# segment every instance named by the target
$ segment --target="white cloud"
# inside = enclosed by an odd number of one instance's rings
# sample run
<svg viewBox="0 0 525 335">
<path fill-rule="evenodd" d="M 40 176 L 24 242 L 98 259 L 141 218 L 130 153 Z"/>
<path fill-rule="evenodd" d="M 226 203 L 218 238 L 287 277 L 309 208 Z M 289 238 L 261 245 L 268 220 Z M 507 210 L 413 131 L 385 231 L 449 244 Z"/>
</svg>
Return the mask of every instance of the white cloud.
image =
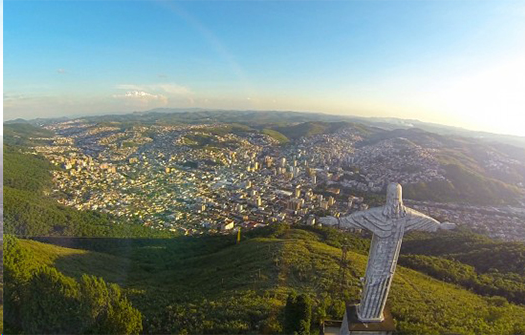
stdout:
<svg viewBox="0 0 525 335">
<path fill-rule="evenodd" d="M 112 96 L 116 98 L 126 98 L 128 101 L 133 100 L 137 100 L 142 102 L 145 107 L 147 102 L 157 101 L 163 105 L 161 106 L 166 106 L 169 101 L 179 104 L 182 103 L 186 103 L 192 105 L 194 104 L 194 94 L 190 89 L 184 86 L 173 83 L 160 83 L 156 84 L 146 84 L 142 85 L 132 84 L 121 84 L 114 87 L 119 90 L 126 90 L 126 94 L 119 94 Z"/>
<path fill-rule="evenodd" d="M 121 84 L 116 86 L 117 89 L 122 90 L 147 91 L 151 92 L 164 93 L 169 95 L 178 96 L 186 96 L 194 94 L 190 89 L 184 86 L 173 83 L 161 83 L 159 84 L 148 84 L 144 85 L 126 84 Z"/>
<path fill-rule="evenodd" d="M 62 68 L 58 68 L 60 69 L 57 69 L 57 73 L 61 74 L 65 74 L 68 72 L 64 69 Z"/>
<path fill-rule="evenodd" d="M 113 97 L 118 98 L 130 98 L 135 99 L 133 98 L 146 99 L 151 99 L 155 100 L 158 99 L 165 98 L 164 96 L 151 94 L 147 92 L 141 91 L 129 91 L 124 94 L 120 95 L 113 95 Z"/>
<path fill-rule="evenodd" d="M 123 94 L 116 94 L 112 96 L 113 98 L 125 101 L 129 105 L 136 105 L 142 107 L 163 106 L 167 105 L 169 99 L 165 96 L 160 94 L 152 94 L 144 91 L 134 90 L 133 91 L 129 91 Z"/>
</svg>

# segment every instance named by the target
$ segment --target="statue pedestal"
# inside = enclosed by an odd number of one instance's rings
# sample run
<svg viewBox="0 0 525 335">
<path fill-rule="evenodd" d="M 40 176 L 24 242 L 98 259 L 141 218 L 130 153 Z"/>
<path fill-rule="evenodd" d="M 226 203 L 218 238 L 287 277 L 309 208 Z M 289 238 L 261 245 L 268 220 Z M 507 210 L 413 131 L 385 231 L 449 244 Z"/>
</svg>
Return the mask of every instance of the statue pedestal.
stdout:
<svg viewBox="0 0 525 335">
<path fill-rule="evenodd" d="M 357 316 L 357 305 L 347 305 L 346 310 L 339 334 L 340 335 L 353 335 L 357 334 L 370 335 L 390 335 L 394 333 L 395 329 L 395 325 L 391 314 L 388 308 L 386 307 L 383 312 L 384 320 L 380 322 L 369 322 L 365 323 L 360 321 Z"/>
</svg>

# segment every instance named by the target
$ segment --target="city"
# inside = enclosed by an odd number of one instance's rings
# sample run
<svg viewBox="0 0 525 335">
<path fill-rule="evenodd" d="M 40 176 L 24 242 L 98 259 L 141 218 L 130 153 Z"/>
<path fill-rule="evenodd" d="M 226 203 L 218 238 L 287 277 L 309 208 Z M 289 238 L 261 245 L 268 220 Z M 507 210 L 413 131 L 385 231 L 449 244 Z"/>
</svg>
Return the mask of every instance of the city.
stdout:
<svg viewBox="0 0 525 335">
<path fill-rule="evenodd" d="M 338 217 L 376 205 L 369 197 L 380 195 L 388 182 L 395 181 L 406 184 L 447 180 L 437 158 L 439 143 L 423 146 L 418 145 L 402 137 L 391 138 L 368 145 L 361 129 L 354 127 L 343 127 L 332 133 L 323 133 L 308 137 L 299 137 L 284 145 L 276 137 L 236 124 L 163 125 L 122 127 L 119 123 L 101 124 L 80 119 L 52 124 L 45 127 L 55 133 L 55 137 L 43 139 L 48 144 L 34 147 L 35 153 L 42 154 L 58 167 L 53 172 L 54 187 L 53 194 L 60 203 L 81 210 L 95 210 L 109 213 L 154 229 L 165 230 L 185 235 L 197 235 L 207 233 L 230 233 L 280 222 L 291 224 L 319 225 L 319 216 L 330 215 Z M 523 207 L 493 206 L 408 200 L 407 204 L 444 222 L 448 221 L 494 238 L 510 241 L 525 240 L 525 211 Z M 496 166 L 497 156 L 491 155 L 490 168 L 507 169 L 507 165 L 500 163 Z"/>
</svg>

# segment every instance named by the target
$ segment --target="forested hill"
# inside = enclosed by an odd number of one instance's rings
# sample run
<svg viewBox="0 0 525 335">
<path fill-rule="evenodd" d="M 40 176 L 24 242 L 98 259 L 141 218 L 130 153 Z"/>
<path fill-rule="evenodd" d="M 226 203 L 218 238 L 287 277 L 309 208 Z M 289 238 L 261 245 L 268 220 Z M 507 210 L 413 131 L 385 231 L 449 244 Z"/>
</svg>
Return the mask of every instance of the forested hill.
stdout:
<svg viewBox="0 0 525 335">
<path fill-rule="evenodd" d="M 268 227 L 244 234 L 240 243 L 236 245 L 234 236 L 183 237 L 169 240 L 157 239 L 77 239 L 61 238 L 39 239 L 48 243 L 19 239 L 18 244 L 24 251 L 24 273 L 31 279 L 38 266 L 44 265 L 56 269 L 68 278 L 58 282 L 76 281 L 82 287 L 84 274 L 101 277 L 107 282 L 118 283 L 130 300 L 132 306 L 141 312 L 143 332 L 152 334 L 165 333 L 283 333 L 286 325 L 285 308 L 287 298 L 292 291 L 304 297 L 312 309 L 308 318 L 310 330 L 315 334 L 322 319 L 342 319 L 345 301 L 357 301 L 367 258 L 368 240 L 355 235 L 342 233 L 332 229 L 299 227 L 294 229 L 284 225 Z M 471 292 L 458 284 L 446 283 L 401 266 L 397 269 L 388 303 L 394 316 L 399 334 L 525 334 L 525 306 L 509 303 L 505 298 L 485 296 Z M 350 245 L 345 270 L 341 270 L 341 243 Z M 20 261 L 14 253 L 8 253 L 5 258 L 12 264 Z M 57 319 L 58 329 L 68 326 L 63 319 Z M 15 321 L 12 326 L 26 328 Z"/>
<path fill-rule="evenodd" d="M 403 243 L 400 264 L 428 274 L 438 279 L 457 284 L 482 295 L 505 297 L 509 301 L 525 305 L 525 244 L 518 242 L 504 242 L 492 240 L 486 237 L 460 230 L 458 231 L 442 231 L 432 234 L 415 232 L 408 235 Z"/>
</svg>

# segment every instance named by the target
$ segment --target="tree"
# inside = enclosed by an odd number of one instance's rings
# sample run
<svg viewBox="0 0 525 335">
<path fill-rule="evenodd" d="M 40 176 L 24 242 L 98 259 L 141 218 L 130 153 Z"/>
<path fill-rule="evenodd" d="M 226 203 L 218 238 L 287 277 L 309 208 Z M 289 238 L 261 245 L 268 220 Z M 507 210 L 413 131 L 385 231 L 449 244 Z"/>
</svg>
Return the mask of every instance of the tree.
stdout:
<svg viewBox="0 0 525 335">
<path fill-rule="evenodd" d="M 140 312 L 131 306 L 130 302 L 122 295 L 120 287 L 115 284 L 107 284 L 102 278 L 98 278 L 93 276 L 84 275 L 80 281 L 81 305 L 84 308 L 83 315 L 85 319 L 84 323 L 89 333 L 118 334 L 138 334 L 142 329 L 142 316 Z"/>
<path fill-rule="evenodd" d="M 22 295 L 21 308 L 22 324 L 22 329 L 26 332 L 32 334 L 66 333 L 70 334 L 77 333 L 81 329 L 78 310 L 78 300 L 79 296 L 78 285 L 72 278 L 69 278 L 60 273 L 55 269 L 47 266 L 43 266 L 32 276 L 27 286 Z"/>
<path fill-rule="evenodd" d="M 297 329 L 296 324 L 297 316 L 295 306 L 297 295 L 295 291 L 292 291 L 288 296 L 284 311 L 284 332 L 287 334 L 293 334 Z"/>
<path fill-rule="evenodd" d="M 64 275 L 52 267 L 44 265 L 37 268 L 34 261 L 20 245 L 19 241 L 12 236 L 6 235 L 5 240 L 6 251 L 4 255 L 5 291 L 5 299 L 6 311 L 5 318 L 6 328 L 11 332 L 35 334 L 52 333 L 70 334 L 87 333 L 120 334 L 139 334 L 142 330 L 142 315 L 122 294 L 120 287 L 115 284 L 107 284 L 103 279 L 92 276 L 84 275 L 79 282 L 72 278 Z"/>
<path fill-rule="evenodd" d="M 303 294 L 297 296 L 295 292 L 293 291 L 289 294 L 285 308 L 285 321 L 284 330 L 286 334 L 293 334 L 306 335 L 310 333 L 310 329 L 312 309 L 312 303 L 310 298 Z"/>
<path fill-rule="evenodd" d="M 302 294 L 297 297 L 296 302 L 296 307 L 297 315 L 299 323 L 298 331 L 299 335 L 306 335 L 310 333 L 311 316 L 312 308 L 312 304 L 311 299 L 307 296 Z"/>
</svg>

